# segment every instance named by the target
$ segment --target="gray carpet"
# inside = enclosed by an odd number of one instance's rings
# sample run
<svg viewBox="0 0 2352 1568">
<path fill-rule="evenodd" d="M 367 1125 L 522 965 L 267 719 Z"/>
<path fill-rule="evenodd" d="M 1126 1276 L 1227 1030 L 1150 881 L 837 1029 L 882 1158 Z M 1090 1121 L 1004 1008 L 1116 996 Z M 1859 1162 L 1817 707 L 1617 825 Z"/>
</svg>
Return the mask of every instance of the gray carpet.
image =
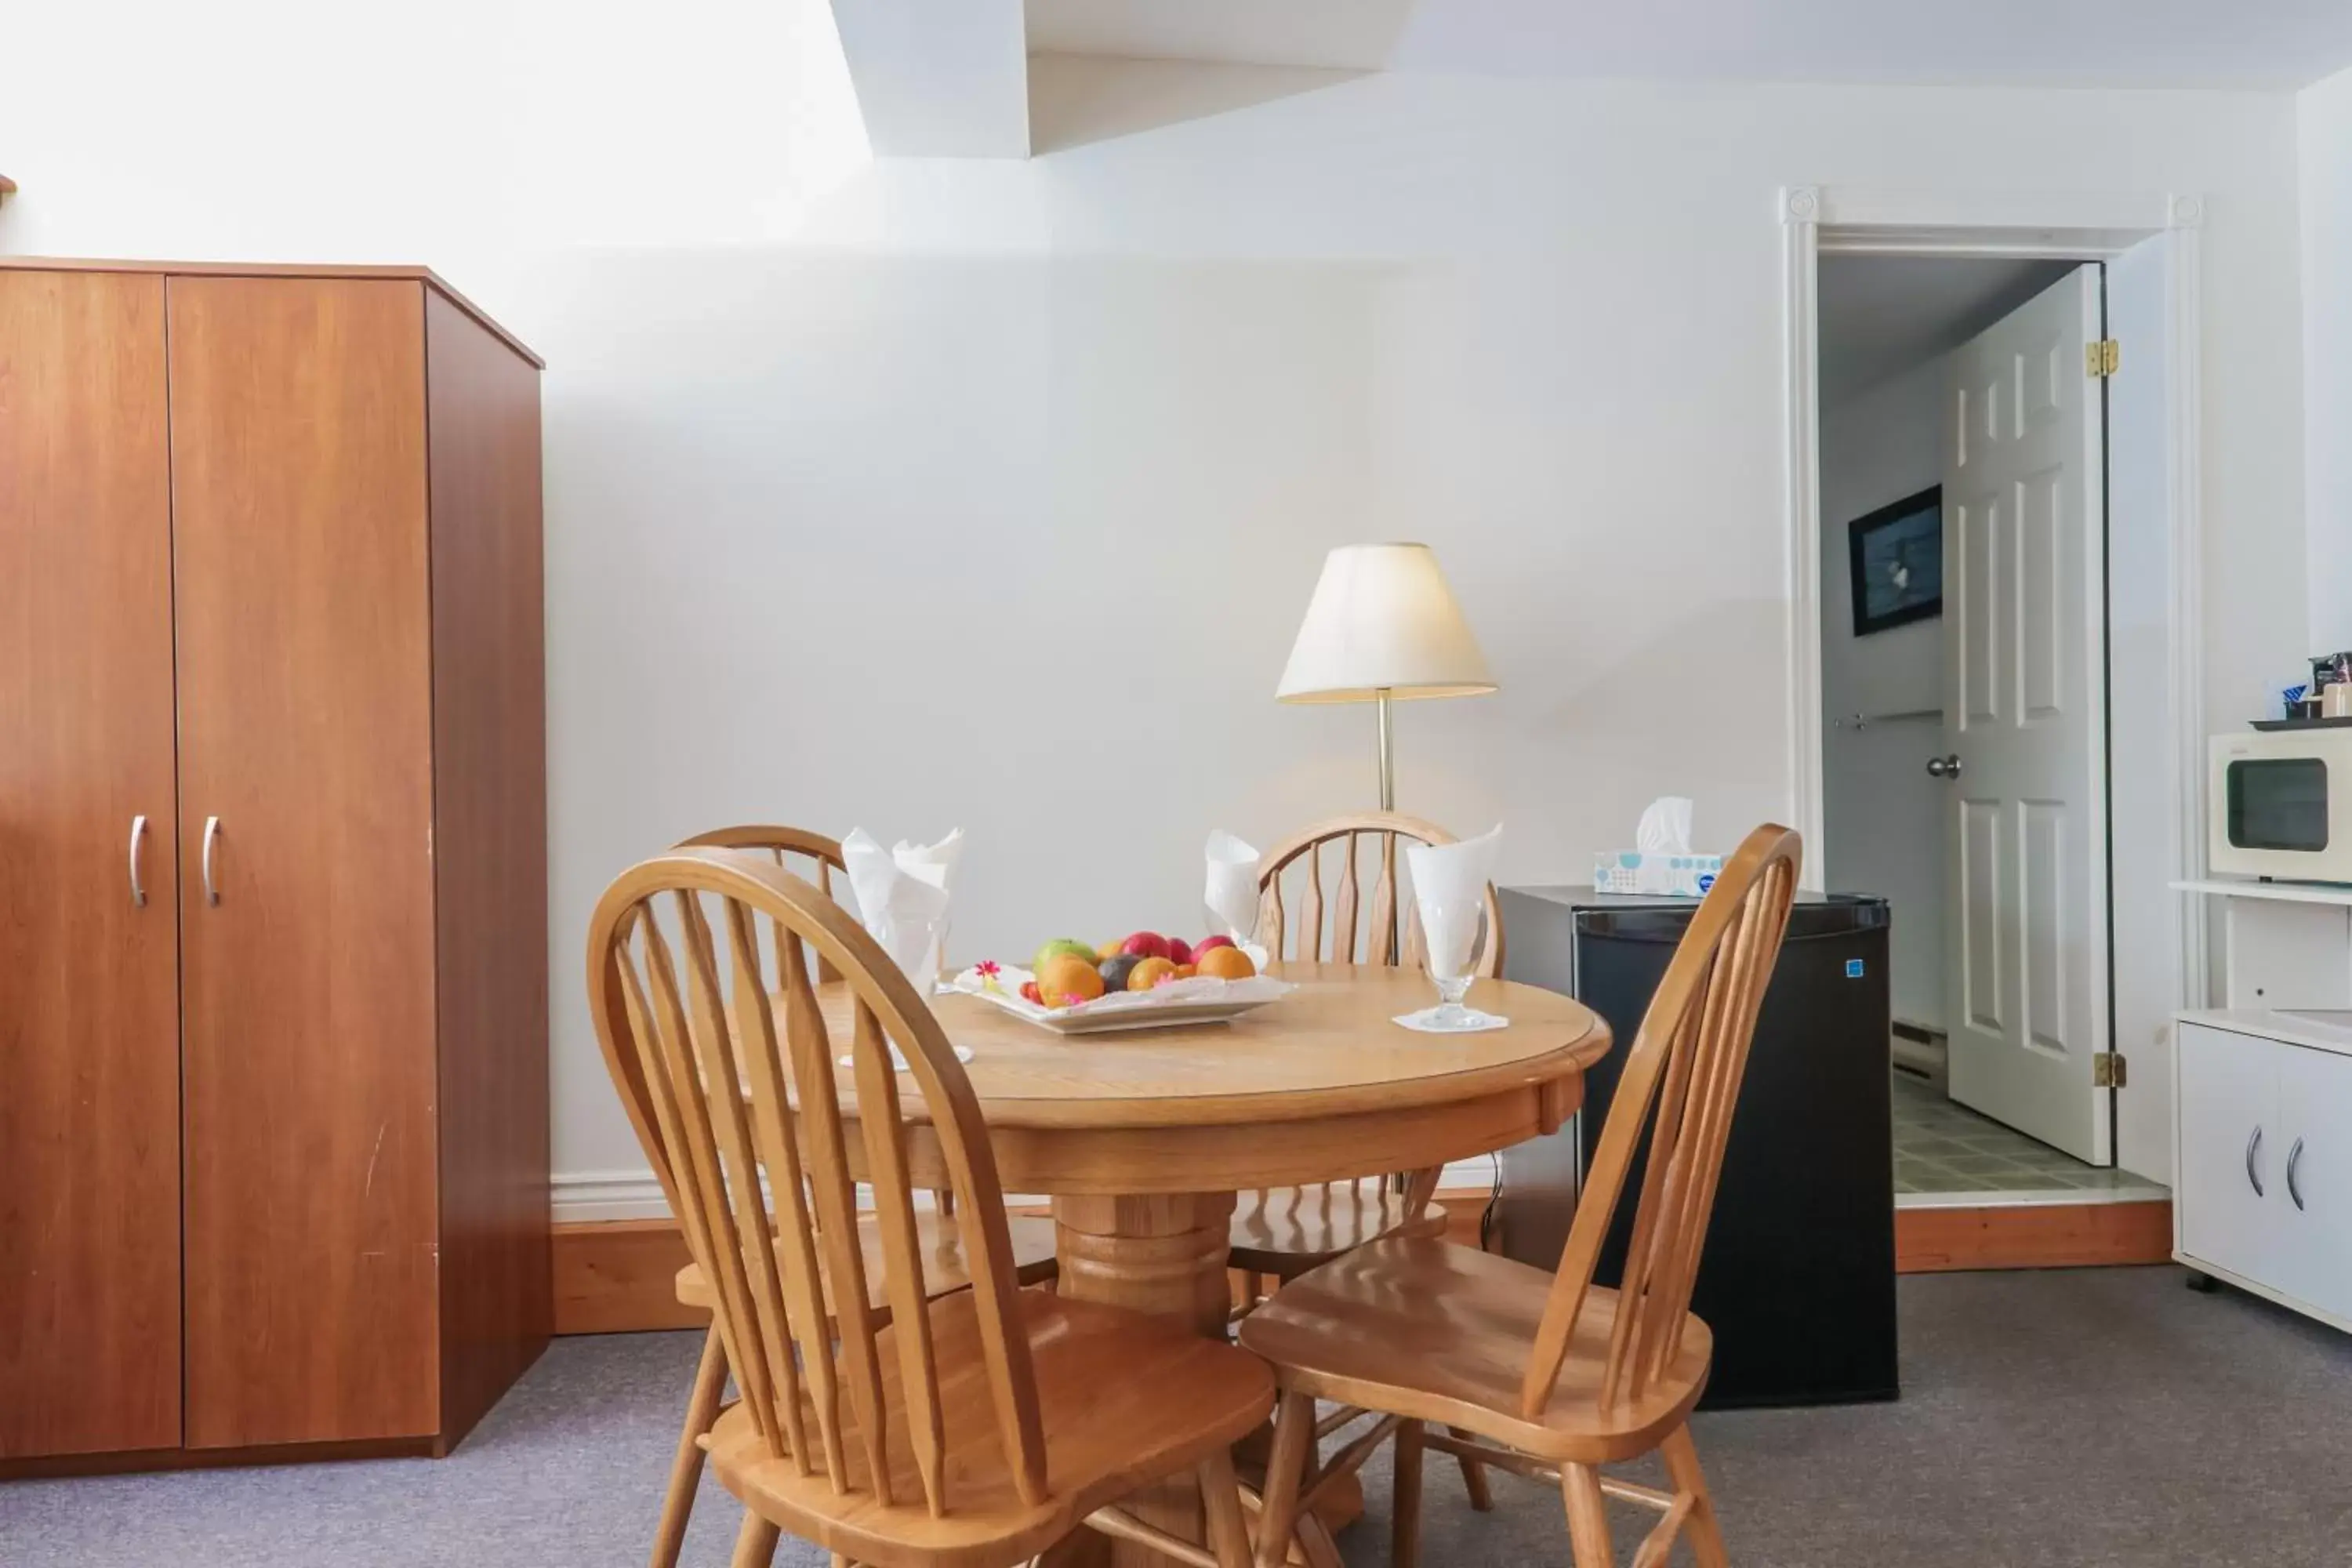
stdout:
<svg viewBox="0 0 2352 1568">
<path fill-rule="evenodd" d="M 1928 1568 L 2052 1565 L 2343 1565 L 2352 1551 L 2352 1341 L 2240 1295 L 2191 1295 L 2175 1268 L 1912 1278 L 1901 1287 L 1906 1395 L 1898 1405 L 1702 1416 L 1696 1434 L 1740 1568 L 1864 1564 Z M 453 1458 L 0 1485 L 0 1563 L 12 1568 L 165 1568 L 184 1563 L 241 1568 L 640 1568 L 698 1337 L 671 1334 L 562 1340 Z M 1435 1568 L 1568 1562 L 1556 1494 L 1536 1483 L 1498 1476 L 1495 1513 L 1472 1514 L 1450 1466 L 1432 1461 L 1423 1562 Z M 723 1565 L 740 1513 L 708 1480 L 684 1560 L 692 1568 Z M 1386 1563 L 1386 1479 L 1371 1474 L 1367 1519 L 1342 1539 L 1351 1564 Z M 799 1568 L 825 1557 L 788 1542 L 777 1562 Z M 1643 1515 L 1629 1510 L 1619 1529 L 1626 1557 Z"/>
</svg>

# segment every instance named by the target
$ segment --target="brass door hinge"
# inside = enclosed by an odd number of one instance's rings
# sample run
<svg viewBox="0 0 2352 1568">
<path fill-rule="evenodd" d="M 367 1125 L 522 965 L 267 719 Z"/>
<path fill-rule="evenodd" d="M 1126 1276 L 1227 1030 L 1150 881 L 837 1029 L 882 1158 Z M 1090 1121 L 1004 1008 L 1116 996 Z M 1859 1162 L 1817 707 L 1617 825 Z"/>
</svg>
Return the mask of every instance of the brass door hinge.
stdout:
<svg viewBox="0 0 2352 1568">
<path fill-rule="evenodd" d="M 2119 1052 L 2095 1053 L 2092 1058 L 2094 1088 L 2122 1088 L 2127 1085 L 2126 1059 Z"/>
<path fill-rule="evenodd" d="M 2120 345 L 2118 340 L 2105 339 L 2086 344 L 2085 351 L 2086 372 L 2089 377 L 2095 379 L 2115 375 L 2120 368 Z"/>
</svg>

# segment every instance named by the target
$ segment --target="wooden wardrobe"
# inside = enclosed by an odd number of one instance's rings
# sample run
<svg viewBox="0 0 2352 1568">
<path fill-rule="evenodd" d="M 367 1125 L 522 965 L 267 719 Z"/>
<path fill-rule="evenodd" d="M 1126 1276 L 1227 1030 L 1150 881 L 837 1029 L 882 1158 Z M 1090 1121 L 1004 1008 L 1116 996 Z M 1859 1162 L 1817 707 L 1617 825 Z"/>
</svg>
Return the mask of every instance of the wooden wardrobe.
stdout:
<svg viewBox="0 0 2352 1568">
<path fill-rule="evenodd" d="M 446 1451 L 537 1356 L 549 1332 L 546 890 L 539 360 L 428 272 L 414 268 L 279 268 L 0 259 L 0 1471 L 250 1457 Z"/>
</svg>

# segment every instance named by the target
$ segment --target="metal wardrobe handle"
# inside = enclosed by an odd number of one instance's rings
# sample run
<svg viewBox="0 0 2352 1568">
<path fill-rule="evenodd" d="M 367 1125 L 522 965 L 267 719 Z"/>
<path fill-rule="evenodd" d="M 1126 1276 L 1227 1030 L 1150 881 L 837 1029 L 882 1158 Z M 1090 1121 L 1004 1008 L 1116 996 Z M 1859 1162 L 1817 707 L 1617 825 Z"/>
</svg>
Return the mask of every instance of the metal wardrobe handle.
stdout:
<svg viewBox="0 0 2352 1568">
<path fill-rule="evenodd" d="M 2305 1147 L 2305 1140 L 2298 1136 L 2291 1147 L 2285 1166 L 2285 1177 L 2289 1196 L 2299 1212 L 2306 1207 L 2300 1192 L 2297 1178 L 2298 1164 Z"/>
<path fill-rule="evenodd" d="M 2258 1173 L 2255 1163 L 2263 1135 L 2263 1129 L 2257 1124 L 2251 1135 L 2245 1150 L 2245 1171 L 2250 1184 L 2258 1196 L 2267 1195 Z"/>
<path fill-rule="evenodd" d="M 215 816 L 207 817 L 203 834 L 201 854 L 201 870 L 206 902 L 215 906 L 219 901 L 219 895 L 215 878 L 215 850 L 221 826 L 220 819 Z"/>
<path fill-rule="evenodd" d="M 142 851 L 148 818 L 142 814 L 134 816 L 130 831 L 128 853 L 128 869 L 131 900 L 134 907 L 144 907 L 147 900 L 141 876 Z"/>
</svg>

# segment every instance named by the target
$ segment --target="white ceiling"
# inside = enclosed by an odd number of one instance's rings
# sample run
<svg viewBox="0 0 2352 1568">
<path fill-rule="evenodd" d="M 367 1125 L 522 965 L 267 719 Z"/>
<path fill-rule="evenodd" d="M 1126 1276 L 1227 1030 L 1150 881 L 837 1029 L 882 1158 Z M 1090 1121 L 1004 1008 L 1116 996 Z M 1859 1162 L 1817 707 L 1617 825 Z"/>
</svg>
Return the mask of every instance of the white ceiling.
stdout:
<svg viewBox="0 0 2352 1568">
<path fill-rule="evenodd" d="M 894 0 L 883 5 L 858 0 L 834 0 L 833 13 L 871 150 L 879 155 L 1024 158 L 1031 152 L 1023 0 Z"/>
<path fill-rule="evenodd" d="M 1819 264 L 1819 363 L 1821 405 L 1826 409 L 1965 342 L 2048 287 L 2077 262 L 1948 257 L 1901 258 L 1827 256 Z"/>
<path fill-rule="evenodd" d="M 1971 5 L 1927 5 L 1909 0 L 1026 0 L 1030 50 L 1374 69 L 1551 77 L 2120 86 L 2298 87 L 2352 64 L 2352 4 L 2345 0 L 1977 0 Z"/>
</svg>

